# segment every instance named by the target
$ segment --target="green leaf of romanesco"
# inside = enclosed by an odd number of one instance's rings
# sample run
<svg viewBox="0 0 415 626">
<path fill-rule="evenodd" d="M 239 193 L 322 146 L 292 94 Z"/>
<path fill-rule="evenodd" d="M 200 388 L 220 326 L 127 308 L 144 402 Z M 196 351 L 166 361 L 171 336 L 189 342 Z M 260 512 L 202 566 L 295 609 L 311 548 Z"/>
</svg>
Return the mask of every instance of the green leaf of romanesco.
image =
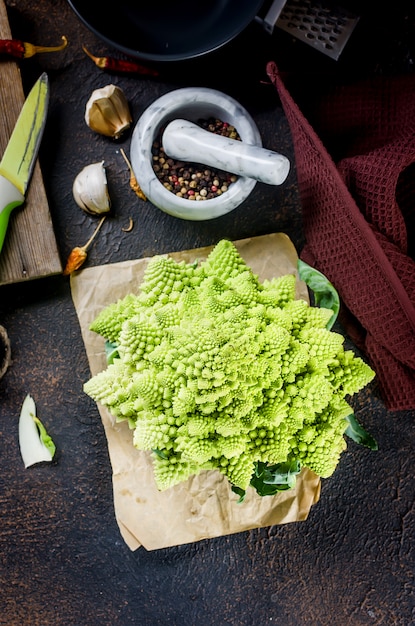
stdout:
<svg viewBox="0 0 415 626">
<path fill-rule="evenodd" d="M 319 306 L 332 311 L 332 314 L 327 323 L 327 328 L 330 330 L 333 326 L 337 318 L 340 308 L 340 299 L 336 289 L 326 277 L 326 276 L 300 259 L 299 259 L 297 264 L 299 272 L 299 276 L 307 285 L 314 295 L 315 304 Z"/>
<path fill-rule="evenodd" d="M 361 426 L 356 417 L 354 413 L 350 413 L 345 419 L 349 423 L 344 433 L 357 443 L 367 447 L 372 450 L 378 450 L 378 445 L 375 439 Z"/>
</svg>

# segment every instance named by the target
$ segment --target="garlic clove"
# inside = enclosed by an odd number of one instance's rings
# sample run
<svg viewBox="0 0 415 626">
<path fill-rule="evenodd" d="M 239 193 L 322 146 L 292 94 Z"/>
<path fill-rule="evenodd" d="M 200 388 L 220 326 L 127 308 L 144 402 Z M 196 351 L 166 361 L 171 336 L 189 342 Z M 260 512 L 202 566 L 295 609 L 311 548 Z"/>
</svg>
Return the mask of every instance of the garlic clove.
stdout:
<svg viewBox="0 0 415 626">
<path fill-rule="evenodd" d="M 106 173 L 104 165 L 104 161 L 91 164 L 84 167 L 75 178 L 72 189 L 74 198 L 79 207 L 88 213 L 95 215 L 105 214 L 109 212 L 111 207 L 111 203 L 108 190 Z"/>
<path fill-rule="evenodd" d="M 131 126 L 132 119 L 128 103 L 123 91 L 118 87 L 112 84 L 93 91 L 86 105 L 85 116 L 85 121 L 90 128 L 97 133 L 117 139 Z"/>
</svg>

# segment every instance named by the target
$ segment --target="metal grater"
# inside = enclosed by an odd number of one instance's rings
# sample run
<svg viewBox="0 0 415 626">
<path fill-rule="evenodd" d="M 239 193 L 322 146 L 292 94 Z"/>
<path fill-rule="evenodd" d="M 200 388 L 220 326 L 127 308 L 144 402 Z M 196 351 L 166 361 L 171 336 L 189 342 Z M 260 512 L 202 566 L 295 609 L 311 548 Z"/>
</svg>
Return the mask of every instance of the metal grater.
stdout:
<svg viewBox="0 0 415 626">
<path fill-rule="evenodd" d="M 337 61 L 360 18 L 339 6 L 328 6 L 317 0 L 273 0 L 264 18 L 257 16 L 256 21 L 260 23 L 268 33 L 272 34 L 275 26 L 332 58 Z"/>
</svg>

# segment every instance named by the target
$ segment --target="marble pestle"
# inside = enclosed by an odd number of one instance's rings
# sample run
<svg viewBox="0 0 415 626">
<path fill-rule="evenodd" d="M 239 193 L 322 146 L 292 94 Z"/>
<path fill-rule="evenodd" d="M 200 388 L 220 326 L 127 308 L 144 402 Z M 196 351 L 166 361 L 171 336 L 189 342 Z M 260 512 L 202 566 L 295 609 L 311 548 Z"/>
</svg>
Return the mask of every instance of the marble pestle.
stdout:
<svg viewBox="0 0 415 626">
<path fill-rule="evenodd" d="M 169 123 L 165 129 L 162 138 L 162 144 L 165 152 L 168 157 L 182 161 L 198 163 L 217 168 L 221 170 L 271 185 L 281 185 L 286 179 L 290 169 L 290 162 L 285 156 L 258 146 L 252 145 L 207 131 L 189 121 L 182 119 L 176 119 Z"/>
</svg>

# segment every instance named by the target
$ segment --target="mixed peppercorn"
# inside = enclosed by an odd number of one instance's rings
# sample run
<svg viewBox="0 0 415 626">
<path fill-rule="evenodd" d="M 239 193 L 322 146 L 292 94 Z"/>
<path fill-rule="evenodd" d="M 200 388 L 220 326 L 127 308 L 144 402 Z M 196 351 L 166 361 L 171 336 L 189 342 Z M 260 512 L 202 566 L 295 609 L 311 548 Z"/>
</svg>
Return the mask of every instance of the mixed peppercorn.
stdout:
<svg viewBox="0 0 415 626">
<path fill-rule="evenodd" d="M 168 157 L 165 153 L 161 142 L 162 132 L 153 145 L 153 169 L 157 177 L 167 190 L 182 198 L 198 201 L 210 199 L 217 197 L 228 191 L 230 185 L 238 179 L 236 175 L 220 170 L 213 170 L 203 165 L 188 162 L 178 161 Z M 207 131 L 222 135 L 235 140 L 241 139 L 235 127 L 218 119 L 211 118 L 198 120 L 197 124 Z"/>
</svg>

